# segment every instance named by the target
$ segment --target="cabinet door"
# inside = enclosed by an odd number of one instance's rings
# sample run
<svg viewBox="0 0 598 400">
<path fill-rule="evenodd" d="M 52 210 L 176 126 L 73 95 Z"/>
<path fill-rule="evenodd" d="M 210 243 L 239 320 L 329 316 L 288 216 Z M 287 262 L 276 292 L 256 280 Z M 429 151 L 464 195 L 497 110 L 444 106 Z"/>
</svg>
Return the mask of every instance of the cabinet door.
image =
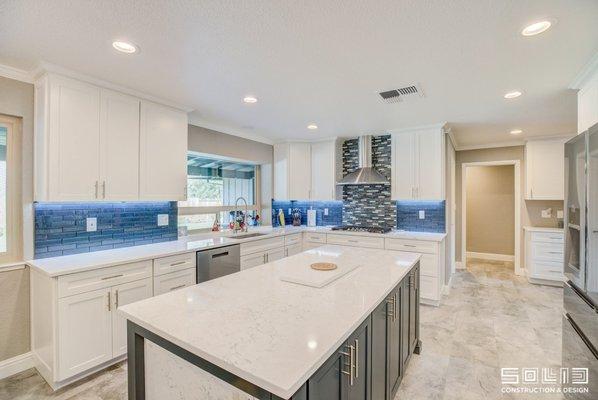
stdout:
<svg viewBox="0 0 598 400">
<path fill-rule="evenodd" d="M 398 134 L 393 134 L 391 139 L 392 143 L 392 177 L 391 188 L 393 200 L 410 200 L 414 198 L 415 176 L 415 162 L 414 158 L 415 150 L 415 137 L 413 133 L 400 133 Z"/>
<path fill-rule="evenodd" d="M 372 387 L 371 394 L 371 400 L 388 400 L 387 393 L 388 388 L 387 377 L 387 357 L 389 325 L 392 317 L 392 293 L 372 312 L 372 320 L 371 367 L 371 383 Z"/>
<path fill-rule="evenodd" d="M 63 380 L 112 359 L 112 314 L 110 300 L 110 289 L 106 288 L 58 299 L 58 367 L 59 371 L 57 380 Z"/>
<path fill-rule="evenodd" d="M 48 200 L 59 201 L 71 201 L 96 200 L 97 196 L 99 173 L 99 158 L 100 150 L 99 146 L 100 128 L 100 89 L 85 83 L 61 77 L 52 77 L 50 81 L 50 100 L 49 155 L 48 188 L 49 196 Z"/>
<path fill-rule="evenodd" d="M 544 140 L 542 141 L 529 141 L 526 145 L 526 199 L 533 200 L 564 200 L 564 142 L 561 140 Z"/>
<path fill-rule="evenodd" d="M 387 392 L 390 394 L 388 399 L 392 399 L 399 387 L 403 374 L 403 361 L 402 354 L 404 317 L 402 308 L 403 302 L 403 297 L 404 289 L 402 283 L 393 291 L 392 312 L 389 317 L 387 346 L 388 372 L 388 383 Z"/>
<path fill-rule="evenodd" d="M 418 280 L 419 271 L 415 268 L 409 276 L 409 323 L 408 327 L 409 331 L 409 350 L 410 354 L 413 354 L 417 345 L 419 334 L 418 330 L 419 322 L 419 295 Z"/>
<path fill-rule="evenodd" d="M 410 307 L 409 278 L 407 275 L 402 282 L 401 289 L 401 346 L 402 364 L 403 368 L 406 366 L 411 354 L 411 349 L 409 343 L 409 333 L 410 313 L 409 315 Z"/>
<path fill-rule="evenodd" d="M 100 197 L 109 200 L 137 200 L 139 196 L 139 118 L 140 100 L 136 98 L 119 93 L 103 89 L 101 93 L 100 122 Z"/>
<path fill-rule="evenodd" d="M 125 305 L 151 297 L 153 293 L 152 280 L 150 277 L 142 280 L 128 283 L 116 286 L 111 289 L 111 298 L 114 302 L 114 306 L 112 314 L 113 344 L 113 357 L 117 357 L 127 352 L 127 334 L 126 319 L 117 313 L 117 307 Z"/>
<path fill-rule="evenodd" d="M 279 260 L 285 257 L 285 249 L 283 246 L 282 248 L 272 249 L 273 250 L 268 250 L 267 254 L 267 258 L 266 261 L 269 262 Z"/>
<path fill-rule="evenodd" d="M 353 384 L 349 384 L 347 396 L 348 400 L 370 400 L 371 384 L 370 375 L 372 371 L 371 364 L 371 355 L 372 327 L 370 317 L 348 338 L 347 343 L 354 346 L 354 375 Z"/>
<path fill-rule="evenodd" d="M 302 244 L 300 243 L 295 243 L 297 244 L 290 245 L 285 247 L 285 255 L 286 257 L 294 255 L 300 253 L 302 250 Z"/>
<path fill-rule="evenodd" d="M 335 179 L 335 144 L 333 140 L 329 142 L 323 142 L 313 143 L 311 146 L 311 200 L 334 200 L 336 184 Z"/>
<path fill-rule="evenodd" d="M 341 353 L 347 350 L 343 346 L 326 361 L 312 376 L 308 382 L 308 400 L 347 400 L 348 376 L 342 372 L 349 371 L 348 366 L 344 366 L 349 363 L 349 358 Z"/>
<path fill-rule="evenodd" d="M 187 173 L 187 139 L 188 133 L 187 116 L 184 112 L 143 100 L 141 104 L 140 147 L 140 199 L 145 200 L 160 200 L 173 201 L 186 199 Z"/>
<path fill-rule="evenodd" d="M 437 129 L 427 131 L 421 131 L 417 133 L 417 140 L 415 157 L 416 161 L 416 185 L 415 194 L 418 199 L 427 200 L 444 200 L 444 139 L 444 134 Z"/>
<path fill-rule="evenodd" d="M 289 165 L 288 177 L 289 195 L 289 200 L 306 200 L 310 198 L 311 184 L 311 148 L 309 143 L 291 143 L 289 146 L 289 155 L 288 159 Z"/>
<path fill-rule="evenodd" d="M 241 256 L 240 263 L 242 270 L 258 266 L 264 264 L 266 261 L 266 251 L 257 253 Z"/>
<path fill-rule="evenodd" d="M 197 280 L 196 273 L 196 269 L 194 268 L 178 271 L 154 277 L 154 296 L 155 296 L 172 291 L 195 285 Z"/>
</svg>

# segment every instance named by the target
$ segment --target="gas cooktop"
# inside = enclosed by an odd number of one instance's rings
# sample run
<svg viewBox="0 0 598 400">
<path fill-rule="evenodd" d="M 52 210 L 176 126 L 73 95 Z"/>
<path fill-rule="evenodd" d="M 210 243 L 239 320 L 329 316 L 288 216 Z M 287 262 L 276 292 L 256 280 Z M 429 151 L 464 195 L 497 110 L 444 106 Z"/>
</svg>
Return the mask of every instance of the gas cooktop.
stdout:
<svg viewBox="0 0 598 400">
<path fill-rule="evenodd" d="M 364 226 L 345 225 L 341 226 L 337 226 L 330 228 L 334 231 L 340 230 L 341 231 L 367 232 L 370 233 L 381 233 L 381 234 L 390 232 L 391 228 L 386 227 Z"/>
</svg>

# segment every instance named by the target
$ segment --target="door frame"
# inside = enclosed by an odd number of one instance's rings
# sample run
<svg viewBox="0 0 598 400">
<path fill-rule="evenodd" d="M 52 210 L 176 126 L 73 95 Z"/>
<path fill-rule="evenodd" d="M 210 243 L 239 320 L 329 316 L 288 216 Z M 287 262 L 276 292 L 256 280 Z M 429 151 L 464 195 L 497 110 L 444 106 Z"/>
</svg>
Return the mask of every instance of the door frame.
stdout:
<svg viewBox="0 0 598 400">
<path fill-rule="evenodd" d="M 498 161 L 472 162 L 462 163 L 461 186 L 461 259 L 465 268 L 467 260 L 466 242 L 467 244 L 466 224 L 467 220 L 466 215 L 466 210 L 467 201 L 466 196 L 467 168 L 481 166 L 495 166 L 514 165 L 514 216 L 515 220 L 514 227 L 514 271 L 516 275 L 525 275 L 525 271 L 521 266 L 521 172 L 520 170 L 521 160 L 500 160 Z"/>
</svg>

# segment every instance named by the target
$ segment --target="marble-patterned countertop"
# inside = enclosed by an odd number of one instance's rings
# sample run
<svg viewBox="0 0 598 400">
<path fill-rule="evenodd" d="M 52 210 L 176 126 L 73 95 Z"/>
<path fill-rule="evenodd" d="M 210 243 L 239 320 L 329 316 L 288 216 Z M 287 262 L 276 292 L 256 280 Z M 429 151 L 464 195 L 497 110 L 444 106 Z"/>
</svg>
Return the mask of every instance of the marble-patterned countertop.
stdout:
<svg viewBox="0 0 598 400">
<path fill-rule="evenodd" d="M 528 226 L 524 226 L 523 229 L 528 231 L 543 232 L 563 233 L 564 229 L 563 228 L 549 227 L 540 227 Z"/>
<path fill-rule="evenodd" d="M 231 239 L 232 232 L 225 232 L 207 233 L 182 237 L 174 241 L 165 242 L 79 254 L 31 260 L 27 261 L 27 265 L 52 277 L 140 261 L 214 248 L 237 244 L 307 231 L 312 232 L 330 233 L 361 236 L 378 236 L 394 238 L 434 241 L 441 242 L 447 234 L 443 233 L 415 232 L 395 230 L 385 234 L 357 232 L 332 231 L 330 226 L 306 227 L 307 226 L 277 228 L 268 226 L 250 228 L 249 232 L 259 232 L 265 235 L 240 239 Z"/>
<path fill-rule="evenodd" d="M 309 251 L 193 286 L 124 306 L 119 308 L 121 315 L 179 346 L 236 375 L 282 398 L 289 398 L 339 347 L 414 266 L 421 255 L 412 253 L 327 245 Z M 280 280 L 280 270 L 286 267 L 307 268 L 314 259 L 334 259 L 338 264 L 359 262 L 360 266 L 346 275 L 321 288 L 309 287 Z"/>
</svg>

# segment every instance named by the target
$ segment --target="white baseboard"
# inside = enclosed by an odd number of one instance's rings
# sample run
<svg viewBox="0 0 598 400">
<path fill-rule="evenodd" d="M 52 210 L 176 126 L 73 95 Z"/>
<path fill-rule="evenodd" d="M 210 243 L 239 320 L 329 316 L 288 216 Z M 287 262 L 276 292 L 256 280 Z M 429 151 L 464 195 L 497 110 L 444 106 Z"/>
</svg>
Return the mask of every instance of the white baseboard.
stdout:
<svg viewBox="0 0 598 400">
<path fill-rule="evenodd" d="M 450 292 L 452 285 L 453 276 L 451 274 L 451 276 L 448 283 L 443 285 L 442 290 L 442 294 L 447 296 L 451 293 Z"/>
<path fill-rule="evenodd" d="M 0 380 L 26 370 L 32 368 L 34 365 L 32 356 L 30 352 L 29 352 L 11 358 L 0 362 Z"/>
<path fill-rule="evenodd" d="M 464 263 L 461 261 L 457 261 L 456 260 L 455 265 L 456 270 L 461 270 L 465 269 Z"/>
<path fill-rule="evenodd" d="M 476 258 L 489 260 L 504 261 L 509 261 L 513 262 L 514 260 L 514 255 L 499 254 L 489 253 L 471 252 L 467 252 L 466 254 L 467 258 Z"/>
</svg>

